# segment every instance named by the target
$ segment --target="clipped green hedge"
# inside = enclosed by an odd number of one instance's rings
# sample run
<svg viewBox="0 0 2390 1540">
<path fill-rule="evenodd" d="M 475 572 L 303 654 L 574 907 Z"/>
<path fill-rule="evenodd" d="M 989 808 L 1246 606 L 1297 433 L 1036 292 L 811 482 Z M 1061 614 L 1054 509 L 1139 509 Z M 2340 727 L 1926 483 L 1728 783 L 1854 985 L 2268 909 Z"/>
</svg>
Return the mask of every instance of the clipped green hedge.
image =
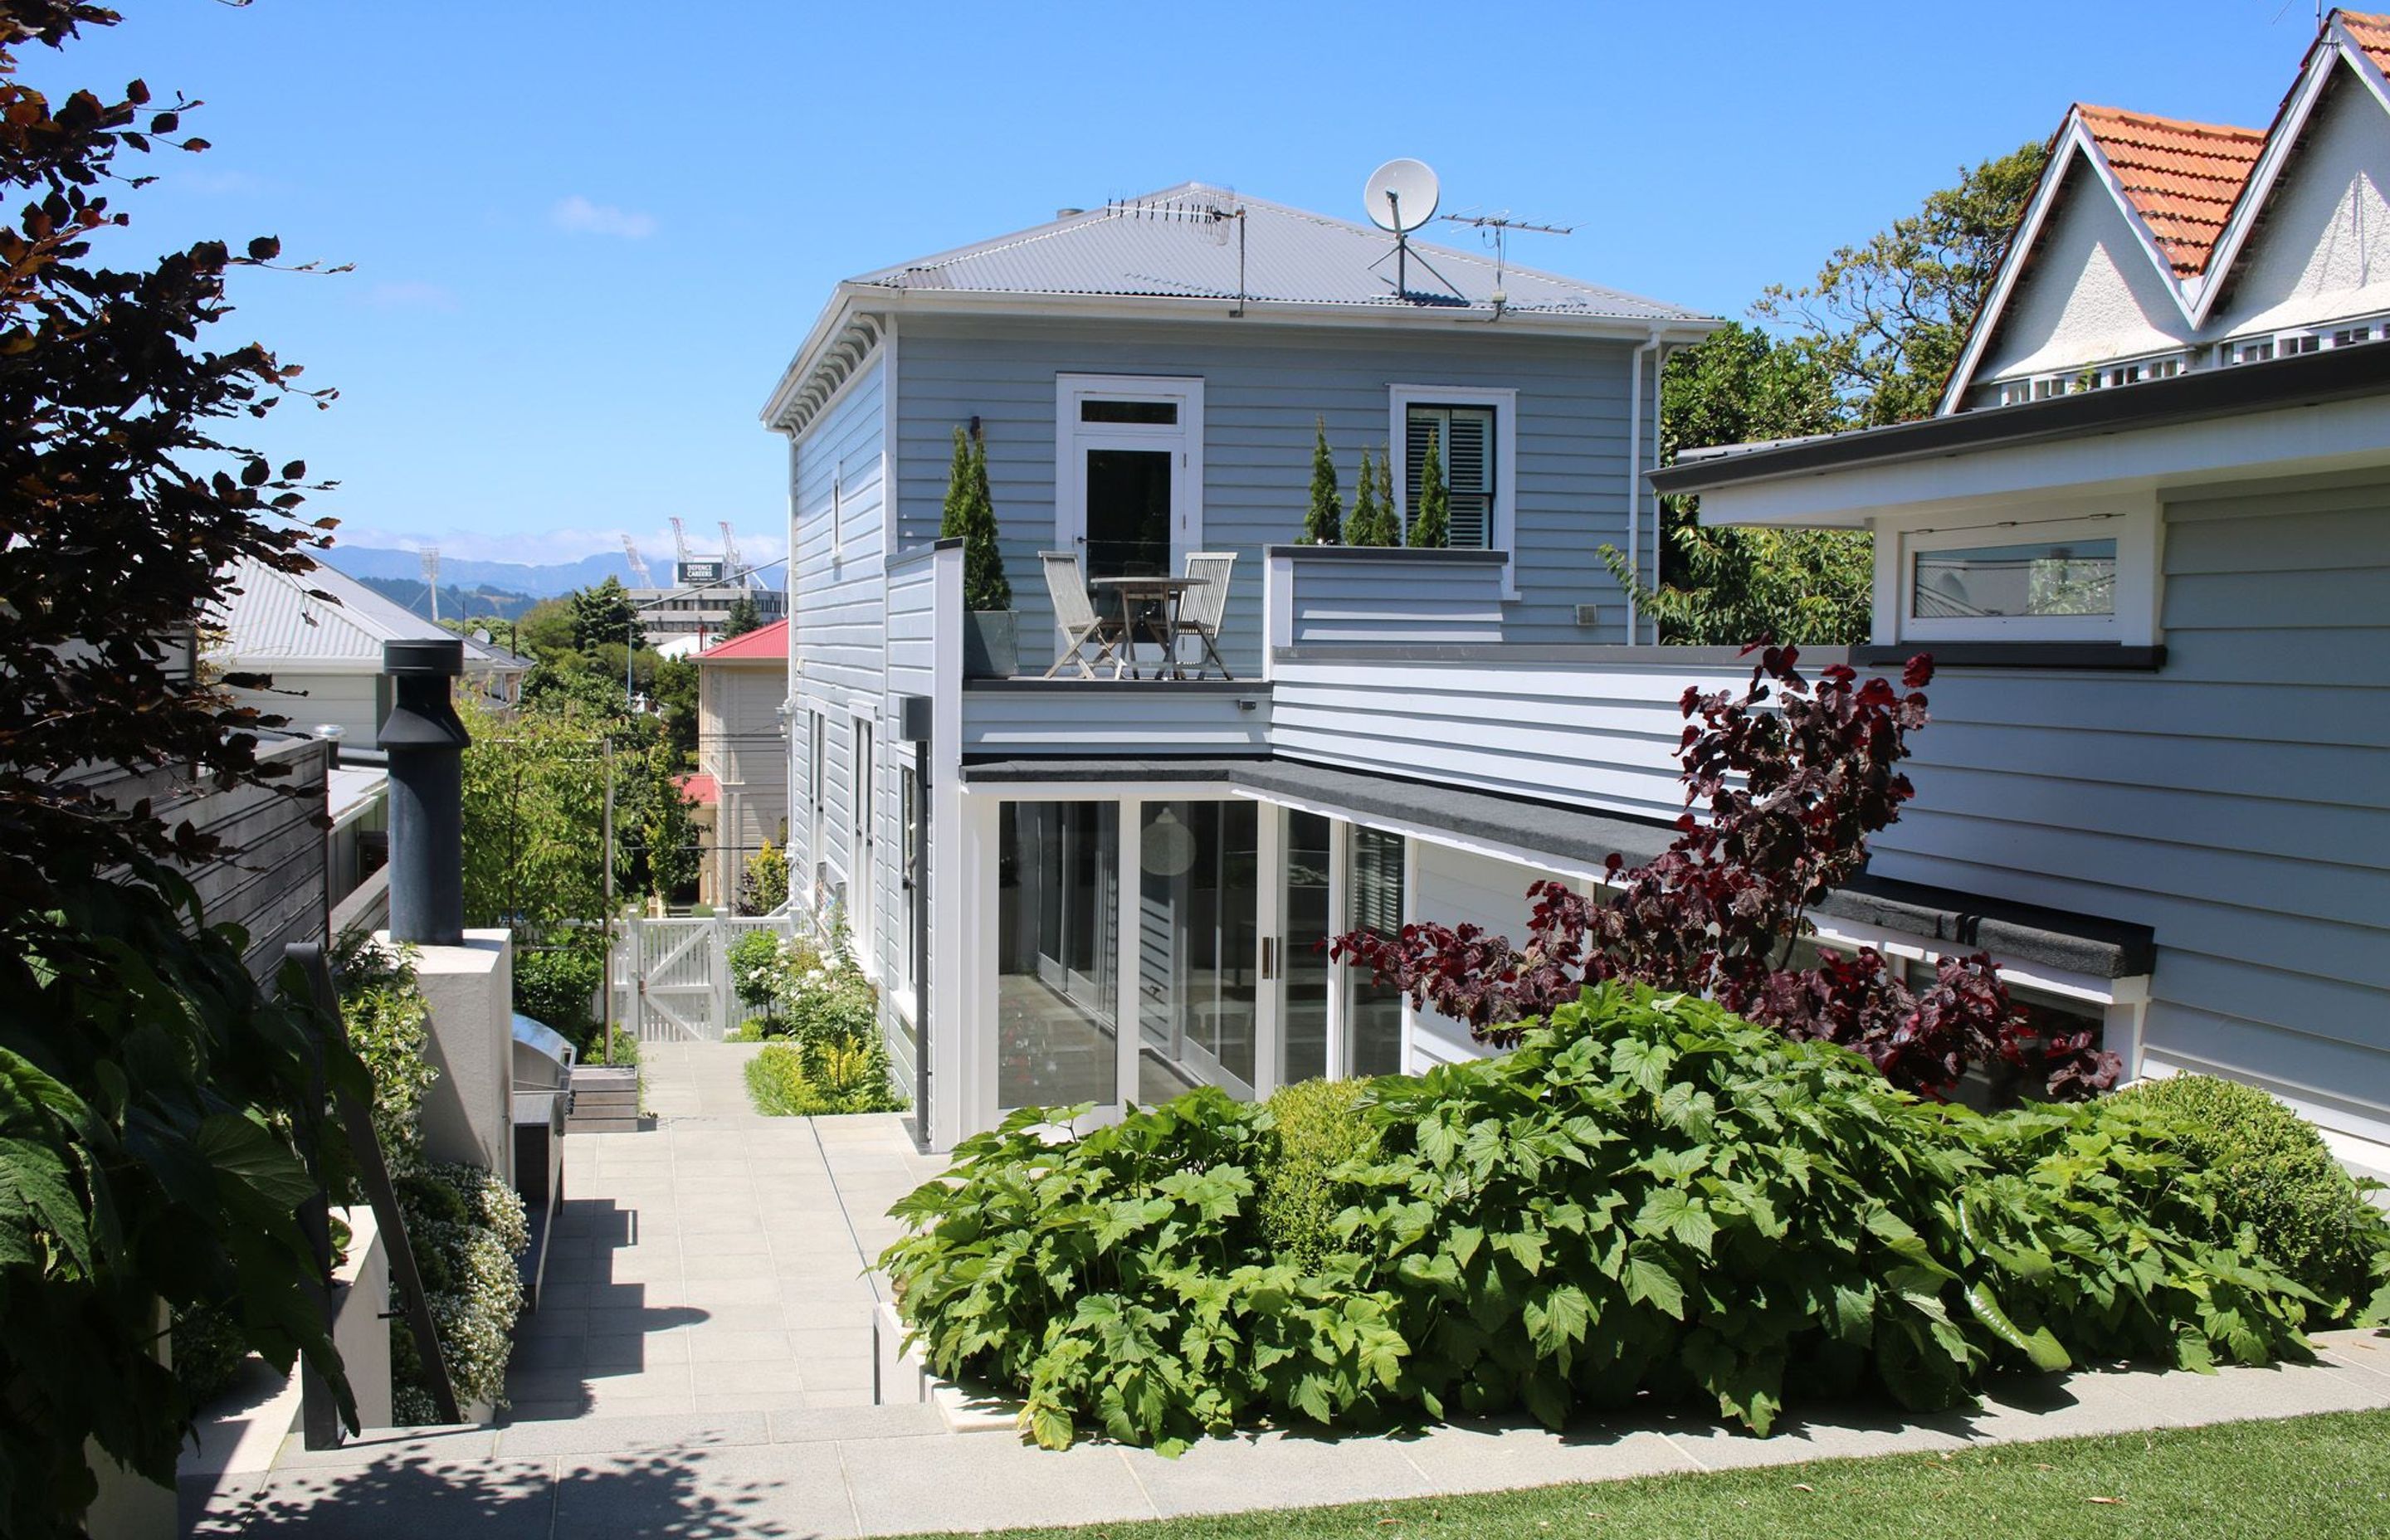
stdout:
<svg viewBox="0 0 2390 1540">
<path fill-rule="evenodd" d="M 2204 1075 L 2183 1074 L 2137 1086 L 2120 1094 L 2117 1102 L 2143 1104 L 2169 1115 L 2182 1153 L 2212 1177 L 2219 1215 L 2229 1226 L 2250 1226 L 2259 1252 L 2321 1298 L 2335 1320 L 2365 1309 L 2390 1287 L 2390 1222 L 2332 1156 L 2318 1132 L 2278 1099 L 2255 1087 Z"/>
<path fill-rule="evenodd" d="M 1163 1448 L 1263 1418 L 1350 1425 L 1523 1406 L 1555 1427 L 1578 1407 L 1621 1407 L 1639 1394 L 1716 1410 L 1765 1434 L 1788 1399 L 1876 1392 L 1915 1409 L 1954 1405 L 1989 1374 L 2135 1355 L 2196 1367 L 2298 1354 L 2307 1296 L 2219 1219 L 2213 1179 L 2183 1160 L 2161 1112 L 2095 1106 L 2027 1110 L 1993 1118 L 1914 1100 L 1842 1048 L 1793 1042 L 1694 998 L 1608 985 L 1557 1011 L 1508 1056 L 1374 1082 L 1367 1110 L 1380 1139 L 1374 1158 L 1333 1168 L 1353 1197 L 1333 1226 L 1342 1246 L 1313 1263 L 1279 1255 L 1258 1193 L 1282 1149 L 1272 1111 L 1200 1090 L 1066 1144 L 1047 1140 L 1073 1111 L 1026 1110 L 957 1148 L 949 1180 L 923 1187 L 893 1210 L 912 1229 L 885 1253 L 904 1315 L 939 1374 L 983 1378 L 1025 1395 L 1028 1429 L 1042 1444 L 1065 1446 L 1086 1428 Z"/>
<path fill-rule="evenodd" d="M 1343 1248 L 1334 1228 L 1336 1219 L 1356 1195 L 1351 1181 L 1338 1174 L 1348 1162 L 1371 1157 L 1377 1146 L 1377 1131 L 1361 1110 L 1368 1084 L 1360 1081 L 1310 1080 L 1280 1088 L 1265 1104 L 1268 1134 L 1257 1169 L 1257 1217 L 1273 1255 L 1304 1267 L 1315 1267 Z"/>
</svg>

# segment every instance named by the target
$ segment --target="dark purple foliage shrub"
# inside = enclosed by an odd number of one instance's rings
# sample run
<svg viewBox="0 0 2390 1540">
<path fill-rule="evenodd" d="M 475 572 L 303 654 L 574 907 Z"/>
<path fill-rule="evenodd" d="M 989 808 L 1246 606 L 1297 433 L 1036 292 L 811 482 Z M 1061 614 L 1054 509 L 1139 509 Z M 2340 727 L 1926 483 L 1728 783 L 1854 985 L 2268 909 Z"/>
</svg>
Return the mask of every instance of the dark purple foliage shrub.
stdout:
<svg viewBox="0 0 2390 1540">
<path fill-rule="evenodd" d="M 1909 659 L 1899 686 L 1835 663 L 1813 683 L 1797 670 L 1798 648 L 1764 647 L 1743 692 L 1685 690 L 1680 706 L 1687 722 L 1677 752 L 1687 804 L 1671 848 L 1636 868 L 1611 855 L 1609 892 L 1587 897 L 1557 881 L 1536 882 L 1525 946 L 1473 925 L 1407 924 L 1392 938 L 1359 930 L 1336 938 L 1330 954 L 1404 991 L 1413 1003 L 1467 1023 L 1479 1040 L 1509 1047 L 1524 1027 L 1595 982 L 1616 978 L 1696 993 L 1796 1038 L 1830 1041 L 1857 1051 L 1896 1084 L 1925 1095 L 1947 1096 L 1970 1064 L 1998 1061 L 2040 1070 L 2052 1095 L 2079 1097 L 2113 1086 L 2121 1065 L 2086 1033 L 2034 1033 L 1985 955 L 1943 957 L 1931 983 L 1913 986 L 1877 951 L 1821 952 L 1815 967 L 1791 968 L 1794 942 L 1811 930 L 1805 910 L 1865 867 L 1868 837 L 1894 822 L 1914 789 L 1898 765 L 1908 755 L 1907 736 L 1926 725 L 1930 656 Z"/>
</svg>

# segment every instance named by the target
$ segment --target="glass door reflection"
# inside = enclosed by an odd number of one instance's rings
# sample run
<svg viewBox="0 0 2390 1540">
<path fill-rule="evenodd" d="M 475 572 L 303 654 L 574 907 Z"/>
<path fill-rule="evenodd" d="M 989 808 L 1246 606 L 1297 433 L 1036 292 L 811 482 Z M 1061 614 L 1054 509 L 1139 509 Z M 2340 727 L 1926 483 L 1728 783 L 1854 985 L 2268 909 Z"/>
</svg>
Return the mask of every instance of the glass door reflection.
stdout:
<svg viewBox="0 0 2390 1540">
<path fill-rule="evenodd" d="M 1137 951 L 1139 1045 L 1137 1096 L 1148 1105 L 1200 1085 L 1214 1085 L 1240 1098 L 1254 1094 L 1258 975 L 1258 808 L 1251 802 L 1174 802 L 1142 803 L 1138 842 L 1139 924 Z"/>
</svg>

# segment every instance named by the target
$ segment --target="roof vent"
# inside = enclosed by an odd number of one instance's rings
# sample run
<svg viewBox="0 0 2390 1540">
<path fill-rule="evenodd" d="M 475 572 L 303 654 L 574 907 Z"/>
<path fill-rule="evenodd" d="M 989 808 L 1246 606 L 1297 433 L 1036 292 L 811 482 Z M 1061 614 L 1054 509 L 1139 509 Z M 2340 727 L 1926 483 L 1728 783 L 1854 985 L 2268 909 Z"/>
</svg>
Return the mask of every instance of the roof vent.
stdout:
<svg viewBox="0 0 2390 1540">
<path fill-rule="evenodd" d="M 1063 207 L 1056 210 L 1055 217 L 1059 219 L 1069 218 L 1084 213 L 1086 210 L 1076 207 Z"/>
</svg>

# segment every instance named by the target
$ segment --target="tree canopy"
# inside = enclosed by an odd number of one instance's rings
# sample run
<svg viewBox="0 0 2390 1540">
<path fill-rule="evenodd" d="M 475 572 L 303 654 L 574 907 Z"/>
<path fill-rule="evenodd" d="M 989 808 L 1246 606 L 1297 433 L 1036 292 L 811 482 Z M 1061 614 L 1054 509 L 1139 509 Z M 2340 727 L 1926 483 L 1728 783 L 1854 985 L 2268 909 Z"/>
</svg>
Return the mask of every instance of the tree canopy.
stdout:
<svg viewBox="0 0 2390 1540">
<path fill-rule="evenodd" d="M 1921 208 L 1860 245 L 1839 249 L 1808 286 L 1771 286 L 1752 309 L 1762 327 L 1731 325 L 1670 358 L 1661 379 L 1663 464 L 1688 448 L 1827 434 L 1931 416 L 1988 290 L 2004 245 L 2041 174 L 2044 147 L 2033 144 L 1962 171 L 1958 184 L 1930 195 Z M 1736 646 L 1759 638 L 1810 646 L 1865 640 L 1871 609 L 1871 549 L 1864 533 L 1702 526 L 1696 498 L 1664 499 L 1657 590 L 1641 584 L 1615 547 L 1601 548 L 1613 575 L 1657 621 L 1663 641 Z"/>
<path fill-rule="evenodd" d="M 221 1310 L 242 1342 L 285 1368 L 302 1352 L 346 1398 L 345 1383 L 312 1291 L 319 1262 L 299 1213 L 340 1166 L 340 1140 L 325 1138 L 319 1072 L 348 1090 L 368 1090 L 355 1058 L 328 1044 L 309 1004 L 263 992 L 248 972 L 237 928 L 211 929 L 183 866 L 221 854 L 217 841 L 94 766 L 179 783 L 270 784 L 283 768 L 258 761 L 260 717 L 188 664 L 191 635 L 238 561 L 303 573 L 330 520 L 302 521 L 308 471 L 232 439 L 227 424 L 255 432 L 285 401 L 329 402 L 261 343 L 220 341 L 233 271 L 275 265 L 279 244 L 262 236 L 238 250 L 210 239 L 120 269 L 99 260 L 129 221 L 114 200 L 146 180 L 125 169 L 130 157 L 205 149 L 181 124 L 195 101 L 160 101 L 144 83 L 46 96 L 17 74 L 25 49 L 62 49 L 115 14 L 71 0 L 0 0 L 0 177 L 18 212 L 0 227 L 0 1532 L 16 1537 L 78 1534 L 96 1488 L 87 1446 L 170 1488 L 192 1406 L 155 1355 L 160 1311 Z"/>
</svg>

